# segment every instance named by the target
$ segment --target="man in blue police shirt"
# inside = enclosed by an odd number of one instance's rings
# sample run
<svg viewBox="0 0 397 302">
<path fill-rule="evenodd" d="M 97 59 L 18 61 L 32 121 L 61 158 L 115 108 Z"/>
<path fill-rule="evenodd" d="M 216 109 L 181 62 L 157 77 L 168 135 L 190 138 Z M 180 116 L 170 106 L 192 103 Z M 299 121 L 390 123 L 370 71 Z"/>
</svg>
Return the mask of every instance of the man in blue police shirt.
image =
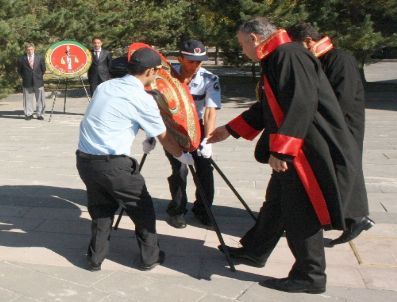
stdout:
<svg viewBox="0 0 397 302">
<path fill-rule="evenodd" d="M 144 179 L 138 170 L 138 162 L 129 156 L 132 143 L 139 129 L 143 129 L 148 137 L 157 137 L 167 151 L 183 164 L 193 165 L 192 156 L 188 153 L 183 153 L 181 149 L 167 132 L 156 103 L 152 96 L 145 92 L 144 86 L 149 85 L 155 78 L 158 68 L 162 68 L 159 55 L 151 49 L 145 48 L 135 51 L 128 65 L 129 74 L 121 78 L 110 80 L 99 85 L 81 123 L 78 149 L 76 153 L 77 157 L 77 168 L 81 178 L 87 187 L 88 210 L 92 219 L 91 230 L 91 239 L 87 253 L 88 269 L 92 271 L 101 270 L 101 264 L 108 253 L 111 228 L 115 212 L 121 204 L 135 225 L 135 230 L 141 257 L 140 269 L 148 270 L 164 261 L 164 252 L 160 251 L 156 231 L 155 214 L 151 197 L 147 190 Z"/>
<path fill-rule="evenodd" d="M 215 128 L 216 110 L 221 108 L 221 97 L 219 81 L 218 77 L 200 66 L 208 59 L 205 48 L 202 42 L 195 40 L 187 40 L 182 43 L 180 49 L 180 55 L 177 60 L 181 63 L 176 68 L 185 84 L 187 84 L 194 99 L 199 119 L 202 132 L 202 141 L 198 150 L 192 153 L 195 162 L 196 172 L 205 191 L 205 195 L 211 205 L 214 197 L 214 188 L 213 169 L 210 162 L 210 158 L 212 154 L 212 148 L 211 144 L 207 144 L 207 137 Z M 184 216 L 186 212 L 187 197 L 186 192 L 186 185 L 188 170 L 186 165 L 178 161 L 170 154 L 166 152 L 167 157 L 171 163 L 172 171 L 172 175 L 168 178 L 172 199 L 167 210 L 168 216 L 167 220 L 168 224 L 176 228 L 182 228 L 186 227 L 186 222 Z M 211 224 L 204 207 L 200 195 L 196 189 L 196 200 L 192 209 L 195 216 L 199 221 L 205 225 Z"/>
</svg>

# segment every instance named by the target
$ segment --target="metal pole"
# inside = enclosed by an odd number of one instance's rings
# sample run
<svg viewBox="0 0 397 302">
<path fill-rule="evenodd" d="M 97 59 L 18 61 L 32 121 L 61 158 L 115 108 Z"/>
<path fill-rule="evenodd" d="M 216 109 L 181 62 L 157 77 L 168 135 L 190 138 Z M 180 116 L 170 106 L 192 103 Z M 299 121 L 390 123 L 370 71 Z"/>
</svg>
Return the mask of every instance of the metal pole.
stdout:
<svg viewBox="0 0 397 302">
<path fill-rule="evenodd" d="M 52 118 L 53 113 L 56 100 L 57 94 L 59 87 L 61 79 L 59 79 L 56 87 L 55 91 L 53 91 L 53 102 L 50 116 L 48 122 L 50 122 Z"/>
<path fill-rule="evenodd" d="M 64 109 L 63 111 L 65 114 L 66 110 L 66 101 L 68 86 L 68 78 L 65 79 L 65 83 L 64 98 Z"/>
<path fill-rule="evenodd" d="M 113 229 L 116 230 L 117 230 L 122 217 L 125 211 L 125 210 L 123 207 L 120 212 L 116 222 Z M 142 158 L 140 164 L 139 162 L 139 166 L 138 171 L 140 172 L 145 162 L 146 158 L 148 154 L 146 153 L 145 153 Z"/>
<path fill-rule="evenodd" d="M 229 250 L 227 249 L 221 233 L 214 216 L 211 210 L 207 199 L 204 192 L 203 188 L 195 171 L 193 166 L 189 164 L 189 169 L 193 177 L 195 184 L 207 213 L 213 225 L 214 229 L 221 244 L 221 246 L 224 252 L 224 254 L 232 272 L 236 271 L 235 267 L 231 259 L 229 252 Z"/>
<path fill-rule="evenodd" d="M 91 99 L 88 93 L 83 80 L 81 76 L 79 74 L 79 77 L 81 81 L 83 87 L 89 103 L 90 103 Z"/>
<path fill-rule="evenodd" d="M 212 165 L 217 171 L 226 183 L 236 196 L 243 205 L 248 212 L 251 217 L 256 221 L 257 221 L 257 218 L 244 200 L 231 183 L 226 176 L 221 170 L 217 164 L 216 164 L 212 158 L 210 158 L 210 162 Z"/>
</svg>

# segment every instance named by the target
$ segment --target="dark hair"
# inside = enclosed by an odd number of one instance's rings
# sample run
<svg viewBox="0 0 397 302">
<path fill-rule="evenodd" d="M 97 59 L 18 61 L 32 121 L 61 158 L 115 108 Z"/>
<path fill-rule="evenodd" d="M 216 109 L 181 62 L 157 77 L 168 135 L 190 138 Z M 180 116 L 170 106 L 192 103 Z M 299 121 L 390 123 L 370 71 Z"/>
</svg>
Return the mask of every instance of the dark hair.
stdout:
<svg viewBox="0 0 397 302">
<path fill-rule="evenodd" d="M 323 37 L 313 25 L 309 23 L 302 22 L 294 25 L 288 28 L 287 29 L 288 34 L 293 41 L 304 42 L 307 37 L 310 37 L 313 41 L 318 41 Z"/>
<path fill-rule="evenodd" d="M 268 20 L 267 18 L 263 17 L 256 17 L 254 18 L 249 20 L 240 25 L 238 31 L 242 32 L 246 34 L 250 34 L 252 33 L 263 36 L 265 38 L 269 37 L 271 34 L 277 30 L 277 27 Z"/>
<path fill-rule="evenodd" d="M 146 67 L 145 67 L 139 64 L 134 64 L 128 63 L 127 68 L 129 74 L 134 75 L 142 75 L 147 69 L 151 69 Z"/>
<path fill-rule="evenodd" d="M 96 36 L 94 36 L 91 41 L 92 42 L 94 42 L 94 40 L 100 40 L 102 43 L 102 39 L 100 37 Z"/>
</svg>

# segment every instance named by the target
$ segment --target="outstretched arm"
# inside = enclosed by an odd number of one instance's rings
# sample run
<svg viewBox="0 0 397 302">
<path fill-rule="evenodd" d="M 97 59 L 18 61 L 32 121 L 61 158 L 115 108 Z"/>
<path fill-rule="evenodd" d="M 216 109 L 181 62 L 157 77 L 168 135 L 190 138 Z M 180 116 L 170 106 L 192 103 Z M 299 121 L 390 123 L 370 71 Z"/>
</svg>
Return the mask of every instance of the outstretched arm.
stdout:
<svg viewBox="0 0 397 302">
<path fill-rule="evenodd" d="M 159 141 L 163 146 L 166 150 L 168 152 L 174 156 L 177 157 L 181 156 L 183 151 L 182 151 L 181 147 L 177 144 L 171 135 L 169 135 L 168 131 L 164 131 L 164 132 L 157 136 L 157 137 Z"/>
<path fill-rule="evenodd" d="M 220 142 L 227 139 L 230 135 L 229 131 L 227 130 L 226 126 L 220 126 L 210 133 L 208 137 L 208 143 L 215 143 Z"/>
</svg>

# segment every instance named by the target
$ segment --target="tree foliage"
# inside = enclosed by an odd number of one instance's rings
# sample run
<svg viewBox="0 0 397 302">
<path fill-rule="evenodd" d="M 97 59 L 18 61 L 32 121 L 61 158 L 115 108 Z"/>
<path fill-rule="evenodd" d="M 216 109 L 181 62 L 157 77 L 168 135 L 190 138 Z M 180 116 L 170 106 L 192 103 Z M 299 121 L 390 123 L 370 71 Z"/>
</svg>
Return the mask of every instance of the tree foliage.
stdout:
<svg viewBox="0 0 397 302">
<path fill-rule="evenodd" d="M 332 0 L 328 1 L 304 0 L 164 0 L 0 0 L 0 97 L 15 90 L 20 84 L 15 68 L 16 57 L 23 54 L 25 42 L 34 42 L 38 53 L 44 53 L 52 43 L 66 39 L 74 39 L 90 47 L 92 37 L 99 36 L 104 40 L 104 47 L 112 50 L 116 56 L 122 54 L 132 41 L 141 41 L 154 45 L 164 50 L 175 50 L 180 40 L 190 37 L 203 40 L 206 45 L 222 51 L 224 55 L 224 62 L 228 64 L 240 64 L 244 61 L 235 37 L 236 29 L 240 23 L 254 16 L 266 16 L 279 26 L 284 27 L 300 21 L 309 21 L 315 23 L 320 30 L 330 35 L 339 46 L 351 50 L 363 64 L 371 53 L 380 46 L 397 45 L 397 2 L 393 0 L 370 1 L 366 0 Z"/>
<path fill-rule="evenodd" d="M 393 0 L 381 0 L 377 1 L 361 0 L 353 0 L 349 1 L 339 0 L 325 1 L 307 0 L 305 3 L 305 9 L 308 13 L 308 19 L 317 24 L 321 31 L 331 36 L 336 44 L 341 47 L 350 50 L 356 57 L 362 66 L 373 52 L 380 46 L 397 46 L 397 1 Z"/>
</svg>

